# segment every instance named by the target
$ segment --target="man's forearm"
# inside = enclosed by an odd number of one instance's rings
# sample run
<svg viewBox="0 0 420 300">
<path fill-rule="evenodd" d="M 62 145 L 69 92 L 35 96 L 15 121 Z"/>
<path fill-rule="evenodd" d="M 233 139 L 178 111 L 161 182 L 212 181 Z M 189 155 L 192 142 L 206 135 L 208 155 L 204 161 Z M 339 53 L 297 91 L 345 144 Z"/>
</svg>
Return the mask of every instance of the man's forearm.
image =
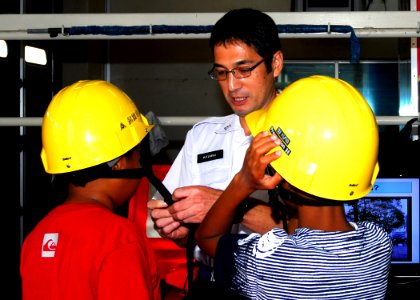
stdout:
<svg viewBox="0 0 420 300">
<path fill-rule="evenodd" d="M 196 234 L 196 238 L 200 248 L 214 258 L 218 241 L 222 235 L 230 231 L 231 225 L 234 219 L 237 208 L 243 199 L 244 199 L 254 191 L 244 187 L 240 181 L 238 175 L 236 175 L 225 191 L 221 195 L 212 207 L 199 227 Z"/>
<path fill-rule="evenodd" d="M 256 205 L 250 209 L 244 214 L 242 219 L 241 224 L 251 230 L 251 231 L 263 234 L 267 232 L 275 227 L 282 227 L 282 222 L 277 223 L 272 216 L 272 208 L 266 203 Z"/>
</svg>

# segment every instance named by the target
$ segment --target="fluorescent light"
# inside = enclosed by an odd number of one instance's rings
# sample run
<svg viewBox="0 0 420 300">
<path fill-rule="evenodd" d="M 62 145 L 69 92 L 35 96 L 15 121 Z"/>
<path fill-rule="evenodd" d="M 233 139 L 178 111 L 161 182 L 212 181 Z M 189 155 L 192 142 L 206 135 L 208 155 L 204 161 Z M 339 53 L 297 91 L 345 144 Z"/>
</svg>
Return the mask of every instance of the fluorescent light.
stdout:
<svg viewBox="0 0 420 300">
<path fill-rule="evenodd" d="M 25 46 L 25 61 L 28 63 L 32 63 L 40 65 L 46 65 L 47 63 L 47 59 L 45 50 L 43 49 L 38 48 L 30 46 Z"/>
<path fill-rule="evenodd" d="M 6 41 L 2 40 L 0 40 L 0 57 L 6 58 L 8 55 L 8 49 Z"/>
</svg>

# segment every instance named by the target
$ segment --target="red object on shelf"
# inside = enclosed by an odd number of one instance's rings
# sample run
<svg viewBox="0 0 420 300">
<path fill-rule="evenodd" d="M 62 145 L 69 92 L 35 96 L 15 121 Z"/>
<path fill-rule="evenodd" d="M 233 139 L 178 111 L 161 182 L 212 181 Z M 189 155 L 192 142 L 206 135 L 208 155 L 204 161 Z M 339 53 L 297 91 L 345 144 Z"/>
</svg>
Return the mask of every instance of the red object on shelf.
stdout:
<svg viewBox="0 0 420 300">
<path fill-rule="evenodd" d="M 158 237 L 149 237 L 148 239 L 158 261 L 158 265 L 162 280 L 163 280 L 168 284 L 180 289 L 184 289 L 187 277 L 186 256 L 185 248 L 180 247 L 171 240 Z M 128 218 L 134 222 L 142 230 L 147 231 L 147 223 L 148 215 L 147 202 L 150 197 L 150 184 L 147 178 L 142 178 L 135 194 L 130 201 L 129 206 Z M 162 181 L 169 170 L 170 165 L 153 165 L 153 173 Z"/>
</svg>

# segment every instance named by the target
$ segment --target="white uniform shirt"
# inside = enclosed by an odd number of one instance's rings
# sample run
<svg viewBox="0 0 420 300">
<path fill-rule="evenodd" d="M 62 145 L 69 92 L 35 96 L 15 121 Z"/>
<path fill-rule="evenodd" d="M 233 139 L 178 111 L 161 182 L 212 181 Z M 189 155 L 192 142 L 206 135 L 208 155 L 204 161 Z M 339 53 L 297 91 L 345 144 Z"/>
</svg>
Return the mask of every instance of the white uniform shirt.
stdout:
<svg viewBox="0 0 420 300">
<path fill-rule="evenodd" d="M 252 137 L 245 135 L 237 115 L 232 114 L 224 117 L 212 117 L 197 123 L 192 128 L 187 134 L 184 145 L 171 167 L 163 182 L 171 193 L 177 187 L 196 185 L 202 185 L 217 189 L 224 190 L 237 172 L 241 169 L 246 151 L 250 144 Z"/>
<path fill-rule="evenodd" d="M 232 114 L 224 117 L 212 117 L 197 123 L 188 131 L 184 145 L 176 158 L 164 180 L 163 183 L 171 193 L 175 188 L 194 185 L 201 185 L 210 187 L 216 189 L 224 190 L 228 185 L 236 173 L 241 169 L 246 152 L 252 139 L 252 136 L 246 136 L 237 115 Z M 196 246 L 195 253 L 196 259 L 208 265 L 212 264 L 207 256 Z M 242 226 L 233 226 L 233 231 L 237 233 L 244 233 L 249 231 Z"/>
</svg>

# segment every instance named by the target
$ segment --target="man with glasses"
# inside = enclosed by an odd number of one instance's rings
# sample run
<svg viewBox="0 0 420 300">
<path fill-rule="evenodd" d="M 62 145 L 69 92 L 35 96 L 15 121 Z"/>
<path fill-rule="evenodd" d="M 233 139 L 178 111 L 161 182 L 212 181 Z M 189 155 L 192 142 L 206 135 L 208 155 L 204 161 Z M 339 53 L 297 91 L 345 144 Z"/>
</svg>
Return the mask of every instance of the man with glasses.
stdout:
<svg viewBox="0 0 420 300">
<path fill-rule="evenodd" d="M 229 116 L 209 118 L 194 125 L 187 135 L 184 145 L 163 182 L 172 194 L 175 203 L 169 207 L 164 201 L 151 200 L 148 204 L 155 227 L 161 236 L 173 240 L 180 245 L 186 245 L 191 224 L 199 224 L 222 192 L 241 167 L 247 150 L 252 139 L 249 129 L 245 121 L 245 116 L 254 111 L 268 106 L 278 93 L 274 85 L 283 67 L 283 58 L 276 24 L 268 15 L 257 10 L 245 8 L 229 11 L 214 25 L 209 45 L 213 54 L 214 62 L 213 68 L 208 72 L 210 77 L 218 82 L 226 100 L 234 112 Z M 248 202 L 242 207 L 232 231 L 249 233 L 254 232 L 264 233 L 274 227 L 278 222 L 272 215 L 271 207 L 265 202 L 253 200 Z M 197 246 L 194 251 L 195 259 L 201 264 L 195 284 L 190 290 L 192 297 L 199 299 L 215 298 L 216 294 L 212 284 L 212 262 Z M 262 198 L 254 194 L 254 198 Z"/>
</svg>

